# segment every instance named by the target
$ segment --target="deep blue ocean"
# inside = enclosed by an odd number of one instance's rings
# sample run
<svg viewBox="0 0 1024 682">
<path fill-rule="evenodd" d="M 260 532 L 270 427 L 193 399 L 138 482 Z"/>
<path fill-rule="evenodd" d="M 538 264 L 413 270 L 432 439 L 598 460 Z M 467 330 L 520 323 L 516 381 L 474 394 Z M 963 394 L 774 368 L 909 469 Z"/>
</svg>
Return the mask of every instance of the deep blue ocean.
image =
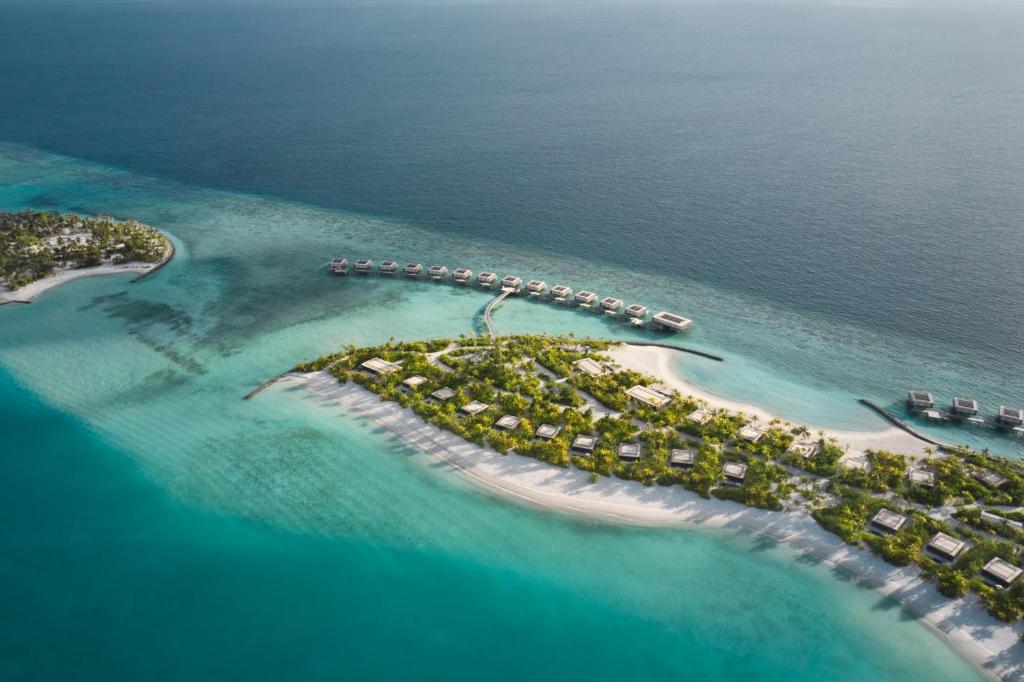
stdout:
<svg viewBox="0 0 1024 682">
<path fill-rule="evenodd" d="M 298 360 L 352 344 L 473 332 L 484 294 L 396 282 L 336 282 L 316 268 L 335 254 L 461 264 L 566 282 L 681 312 L 697 321 L 684 343 L 722 354 L 726 363 L 686 362 L 679 373 L 707 388 L 825 428 L 878 428 L 855 398 L 868 397 L 895 408 L 910 387 L 975 396 L 989 413 L 1000 403 L 1024 404 L 1024 239 L 1024 6 L 998 3 L 624 2 L 36 2 L 0 0 L 0 209 L 40 208 L 138 217 L 171 233 L 179 256 L 158 275 L 135 286 L 120 278 L 76 281 L 27 306 L 0 308 L 0 519 L 0 679 L 525 679 L 965 680 L 977 675 L 931 634 L 872 593 L 764 543 L 705 531 L 622 528 L 542 514 L 481 493 L 376 429 L 281 390 L 244 404 L 238 396 Z M 594 318 L 513 300 L 496 317 L 500 330 L 550 330 L 627 337 L 632 333 Z M 935 435 L 1020 457 L 1022 445 L 996 435 L 937 428 Z"/>
</svg>

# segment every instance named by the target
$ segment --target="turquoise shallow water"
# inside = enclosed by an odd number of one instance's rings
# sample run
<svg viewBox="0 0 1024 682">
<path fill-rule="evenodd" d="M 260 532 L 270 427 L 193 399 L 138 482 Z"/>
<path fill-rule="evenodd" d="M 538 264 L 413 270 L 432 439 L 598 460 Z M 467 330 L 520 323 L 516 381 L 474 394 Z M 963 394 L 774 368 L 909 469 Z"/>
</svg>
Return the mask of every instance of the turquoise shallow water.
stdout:
<svg viewBox="0 0 1024 682">
<path fill-rule="evenodd" d="M 612 280 L 628 291 L 644 292 L 655 279 L 526 252 L 506 253 L 487 243 L 449 240 L 394 222 L 160 182 L 72 160 L 9 147 L 0 165 L 3 208 L 37 205 L 138 216 L 171 231 L 180 246 L 179 257 L 155 277 L 135 285 L 122 278 L 80 279 L 32 304 L 0 309 L 0 408 L 17 427 L 4 437 L 3 602 L 7 604 L 2 677 L 15 679 L 396 678 L 720 679 L 965 680 L 977 675 L 930 633 L 873 593 L 758 540 L 704 532 L 623 528 L 537 513 L 464 487 L 446 467 L 411 453 L 385 434 L 335 411 L 313 407 L 300 391 L 274 391 L 246 403 L 240 395 L 279 370 L 345 343 L 472 333 L 486 294 L 423 283 L 336 280 L 317 268 L 329 253 L 411 253 L 607 287 Z M 623 335 L 628 332 L 595 317 L 513 300 L 496 314 L 500 329 Z M 705 292 L 689 282 L 661 280 L 661 299 L 693 314 Z M 715 324 L 704 323 L 692 343 L 720 351 Z M 814 388 L 824 400 L 843 401 L 843 390 Z M 720 366 L 760 372 L 757 361 L 732 362 Z"/>
</svg>

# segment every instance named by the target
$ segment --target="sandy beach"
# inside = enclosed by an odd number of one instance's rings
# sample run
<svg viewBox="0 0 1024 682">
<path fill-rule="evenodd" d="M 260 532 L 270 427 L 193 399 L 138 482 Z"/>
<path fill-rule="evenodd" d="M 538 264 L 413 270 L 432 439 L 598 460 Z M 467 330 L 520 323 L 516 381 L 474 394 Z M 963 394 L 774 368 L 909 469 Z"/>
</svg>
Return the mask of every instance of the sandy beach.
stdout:
<svg viewBox="0 0 1024 682">
<path fill-rule="evenodd" d="M 850 546 L 820 527 L 805 511 L 771 512 L 716 499 L 706 500 L 678 486 L 645 486 L 636 482 L 604 477 L 592 485 L 586 472 L 555 467 L 524 456 L 504 455 L 475 445 L 421 420 L 417 415 L 354 384 L 341 385 L 328 373 L 288 374 L 278 384 L 304 387 L 319 398 L 324 406 L 339 406 L 388 430 L 411 447 L 442 460 L 474 484 L 535 507 L 621 523 L 654 526 L 696 526 L 765 536 L 783 544 L 803 560 L 810 559 L 850 576 L 856 582 L 898 602 L 910 614 L 946 639 L 952 647 L 993 679 L 1024 680 L 1024 652 L 1019 642 L 1024 625 L 1003 623 L 991 617 L 975 596 L 949 601 L 919 577 L 917 567 L 893 567 L 871 553 Z M 658 349 L 641 348 L 615 352 L 616 359 L 625 366 L 640 367 L 667 382 L 674 375 L 659 368 L 668 360 Z M 849 442 L 860 447 L 900 446 L 888 429 L 860 437 L 854 432 Z M 753 415 L 753 410 L 743 405 L 743 411 Z"/>
<path fill-rule="evenodd" d="M 774 415 L 757 406 L 729 400 L 709 393 L 679 377 L 672 369 L 671 359 L 684 353 L 664 347 L 622 345 L 612 349 L 607 353 L 613 360 L 624 368 L 644 373 L 657 378 L 668 387 L 706 402 L 709 407 L 727 409 L 734 412 L 741 412 L 765 425 L 777 418 L 796 425 L 802 425 L 781 415 Z M 813 434 L 823 430 L 827 436 L 834 437 L 853 455 L 872 449 L 883 449 L 915 456 L 924 455 L 927 444 L 906 432 L 880 421 L 878 430 L 852 431 L 835 430 L 803 423 Z"/>
<path fill-rule="evenodd" d="M 161 267 L 175 255 L 174 245 L 168 239 L 168 246 L 162 259 L 154 263 L 135 261 L 118 264 L 105 264 L 87 268 L 59 269 L 49 276 L 31 283 L 15 291 L 0 284 L 0 305 L 11 303 L 31 303 L 48 291 L 71 281 L 87 277 L 133 274 L 137 278 Z"/>
</svg>

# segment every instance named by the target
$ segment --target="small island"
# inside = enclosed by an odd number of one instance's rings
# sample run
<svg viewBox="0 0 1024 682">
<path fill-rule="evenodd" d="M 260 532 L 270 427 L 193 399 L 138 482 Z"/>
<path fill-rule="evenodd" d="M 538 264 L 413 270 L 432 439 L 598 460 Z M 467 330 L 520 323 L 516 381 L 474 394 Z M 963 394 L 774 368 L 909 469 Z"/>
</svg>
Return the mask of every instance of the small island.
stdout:
<svg viewBox="0 0 1024 682">
<path fill-rule="evenodd" d="M 349 349 L 298 365 L 291 376 L 327 378 L 335 386 L 354 385 L 402 408 L 407 420 L 418 418 L 475 445 L 479 456 L 487 451 L 533 458 L 554 467 L 583 470 L 592 485 L 610 476 L 650 487 L 682 487 L 709 501 L 716 499 L 754 508 L 780 525 L 810 521 L 850 545 L 871 551 L 893 566 L 916 568 L 916 577 L 932 582 L 943 596 L 956 599 L 972 592 L 992 616 L 1008 623 L 1024 617 L 1024 580 L 1020 580 L 1024 516 L 1016 507 L 1024 504 L 1024 463 L 958 447 L 931 448 L 922 443 L 911 452 L 853 446 L 827 434 L 775 418 L 754 418 L 674 389 L 669 378 L 639 371 L 651 354 L 668 351 L 600 340 L 538 335 L 487 338 L 442 339 L 423 342 L 393 342 L 380 346 Z M 892 429 L 883 433 L 893 444 L 913 443 L 905 433 Z"/>
<path fill-rule="evenodd" d="M 126 273 L 138 273 L 140 277 L 159 268 L 173 256 L 174 250 L 171 241 L 157 230 L 136 220 L 119 221 L 103 216 L 92 217 L 36 211 L 23 211 L 18 213 L 0 212 L 0 302 L 29 302 L 53 286 L 84 276 Z"/>
</svg>

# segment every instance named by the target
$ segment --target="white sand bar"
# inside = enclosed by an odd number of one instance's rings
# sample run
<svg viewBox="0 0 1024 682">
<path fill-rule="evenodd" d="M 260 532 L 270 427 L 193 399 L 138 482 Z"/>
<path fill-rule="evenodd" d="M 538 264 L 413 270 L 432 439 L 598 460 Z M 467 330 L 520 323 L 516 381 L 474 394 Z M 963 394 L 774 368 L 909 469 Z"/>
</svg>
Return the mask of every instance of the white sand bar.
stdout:
<svg viewBox="0 0 1024 682">
<path fill-rule="evenodd" d="M 421 420 L 417 415 L 354 384 L 341 385 L 326 371 L 307 375 L 289 375 L 279 383 L 302 385 L 322 398 L 325 405 L 338 405 L 390 431 L 411 447 L 443 460 L 472 482 L 532 506 L 622 523 L 657 526 L 698 526 L 762 534 L 788 546 L 797 556 L 808 557 L 853 576 L 857 582 L 897 601 L 919 621 L 944 636 L 952 647 L 994 679 L 1024 680 L 1024 647 L 1019 643 L 1024 624 L 1005 624 L 991 617 L 973 594 L 955 601 L 942 597 L 932 585 L 920 579 L 917 567 L 895 568 L 867 551 L 851 547 L 820 527 L 805 511 L 775 512 L 755 509 L 717 499 L 705 500 L 681 487 L 645 486 L 636 482 L 604 477 L 591 485 L 587 471 L 560 468 L 526 457 L 504 455 L 475 445 Z M 670 374 L 658 371 L 657 376 L 666 380 Z"/>
</svg>

